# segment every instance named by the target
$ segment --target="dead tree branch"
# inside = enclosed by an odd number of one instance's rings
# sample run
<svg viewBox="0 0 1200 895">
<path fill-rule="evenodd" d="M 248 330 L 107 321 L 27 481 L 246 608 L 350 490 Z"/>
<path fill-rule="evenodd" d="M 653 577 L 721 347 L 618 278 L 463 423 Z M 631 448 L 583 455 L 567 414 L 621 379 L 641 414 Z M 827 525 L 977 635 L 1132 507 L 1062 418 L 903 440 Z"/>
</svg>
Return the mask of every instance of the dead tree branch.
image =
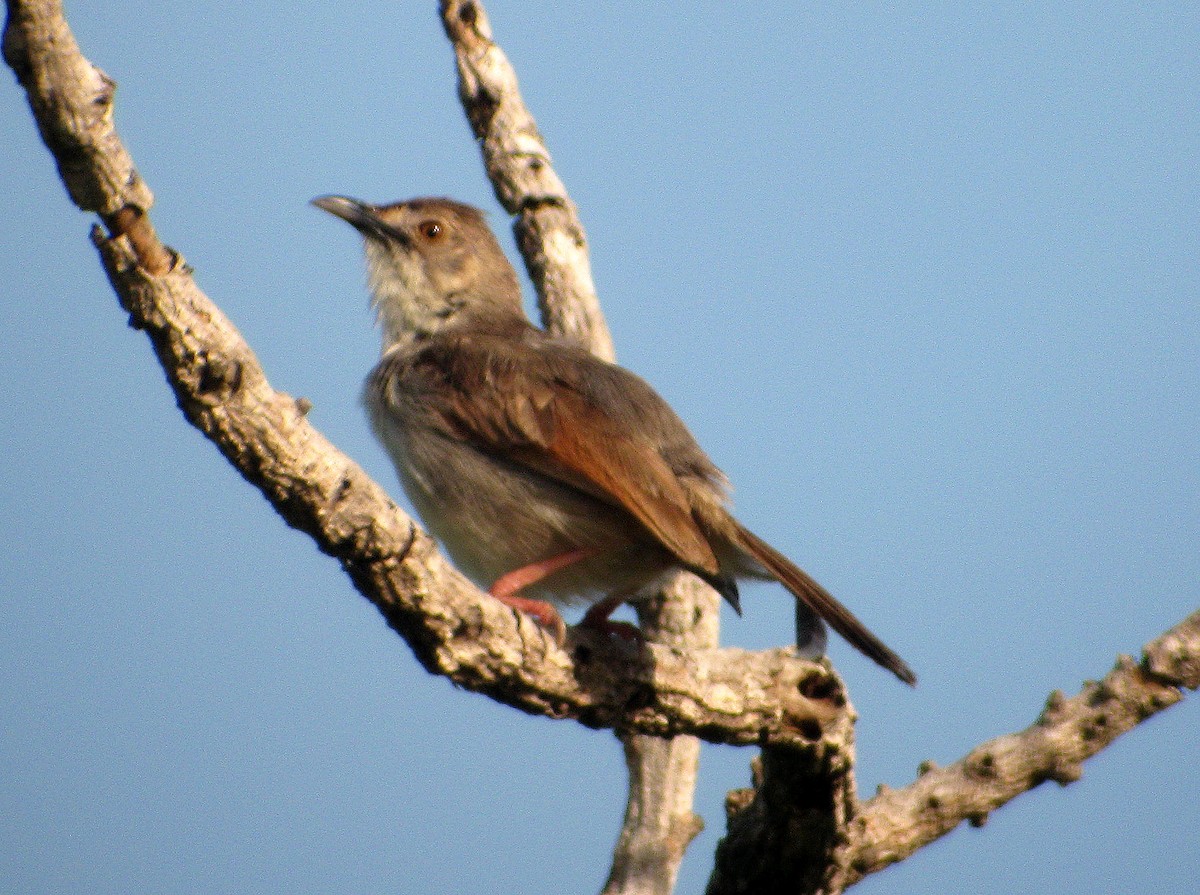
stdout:
<svg viewBox="0 0 1200 895">
<path fill-rule="evenodd" d="M 573 202 L 552 166 L 550 156 L 534 120 L 520 96 L 516 74 L 501 48 L 494 43 L 486 14 L 479 0 L 440 0 L 442 23 L 454 49 L 458 69 L 460 98 L 482 152 L 485 168 L 500 203 L 515 217 L 514 233 L 536 288 L 543 322 L 550 331 L 577 339 L 598 356 L 611 361 L 614 357 L 613 344 L 592 281 L 585 234 Z"/>
<path fill-rule="evenodd" d="M 864 803 L 849 828 L 847 885 L 906 857 L 966 821 L 982 827 L 991 812 L 1049 779 L 1064 786 L 1081 778 L 1083 762 L 1144 721 L 1183 699 L 1184 691 L 1200 688 L 1200 614 L 1199 610 L 1144 647 L 1140 663 L 1124 655 L 1101 681 L 1087 683 L 1076 696 L 1067 699 L 1061 691 L 1052 692 L 1038 720 L 1025 730 L 986 742 L 952 765 L 940 769 L 927 762 L 920 777 L 905 789 L 884 791 Z"/>
<path fill-rule="evenodd" d="M 1051 694 L 1039 719 L 1027 730 L 990 740 L 945 769 L 926 762 L 917 781 L 899 790 L 886 789 L 860 805 L 844 788 L 817 785 L 822 778 L 809 775 L 797 787 L 796 758 L 781 750 L 766 749 L 754 789 L 730 794 L 730 833 L 717 850 L 717 864 L 708 889 L 709 895 L 733 892 L 840 892 L 865 877 L 905 858 L 966 822 L 982 827 L 991 812 L 1050 779 L 1064 786 L 1080 778 L 1083 762 L 1144 721 L 1181 700 L 1185 691 L 1200 688 L 1200 614 L 1199 610 L 1145 647 L 1140 663 L 1124 655 L 1100 682 L 1087 682 L 1079 694 L 1068 699 L 1059 690 Z M 830 818 L 844 817 L 845 826 L 832 832 L 824 826 Z"/>
</svg>

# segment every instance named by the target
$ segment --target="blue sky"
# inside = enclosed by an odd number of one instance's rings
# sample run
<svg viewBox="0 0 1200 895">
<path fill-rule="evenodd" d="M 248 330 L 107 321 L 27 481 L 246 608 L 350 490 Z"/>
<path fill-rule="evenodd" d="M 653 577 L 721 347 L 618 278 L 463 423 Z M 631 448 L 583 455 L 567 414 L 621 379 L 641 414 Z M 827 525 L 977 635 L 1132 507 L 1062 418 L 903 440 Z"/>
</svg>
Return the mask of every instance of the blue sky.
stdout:
<svg viewBox="0 0 1200 895">
<path fill-rule="evenodd" d="M 948 764 L 981 740 L 1027 726 L 1053 688 L 1073 690 L 1196 608 L 1200 569 L 1200 369 L 1197 13 L 1184 4 L 857 6 L 853 8 L 490 2 L 488 12 L 590 235 L 594 273 L 622 362 L 654 383 L 734 481 L 741 519 L 820 578 L 916 668 L 922 685 L 911 692 L 837 642 L 831 649 L 858 709 L 859 786 L 905 785 L 925 758 Z M 10 226 L 0 249 L 0 512 L 0 888 L 14 892 L 596 892 L 623 810 L 623 761 L 610 734 L 523 716 L 428 676 L 328 558 L 288 527 L 180 416 L 142 335 L 127 328 L 86 237 L 89 220 L 69 205 L 12 79 L 0 94 L 0 177 Z M 356 395 L 377 351 L 354 234 L 305 203 L 330 191 L 378 201 L 447 194 L 486 207 L 511 251 L 507 219 L 493 199 L 455 96 L 452 58 L 432 4 L 128 4 L 68 9 L 84 52 L 118 81 L 117 125 L 157 198 L 155 225 L 248 338 L 276 388 L 313 400 L 312 421 L 398 496 L 394 473 L 369 434 Z M 1185 891 L 1194 886 L 1200 791 L 1194 753 L 1200 709 L 1192 698 L 1117 742 L 1069 789 L 1046 786 L 858 887 L 858 892 L 1011 892 Z M 697 805 L 709 825 L 685 863 L 679 892 L 702 892 L 729 789 L 746 784 L 751 750 L 707 747 Z M 790 600 L 781 589 L 755 585 L 744 595 L 745 619 L 725 618 L 724 641 L 755 649 L 788 641 Z"/>
</svg>

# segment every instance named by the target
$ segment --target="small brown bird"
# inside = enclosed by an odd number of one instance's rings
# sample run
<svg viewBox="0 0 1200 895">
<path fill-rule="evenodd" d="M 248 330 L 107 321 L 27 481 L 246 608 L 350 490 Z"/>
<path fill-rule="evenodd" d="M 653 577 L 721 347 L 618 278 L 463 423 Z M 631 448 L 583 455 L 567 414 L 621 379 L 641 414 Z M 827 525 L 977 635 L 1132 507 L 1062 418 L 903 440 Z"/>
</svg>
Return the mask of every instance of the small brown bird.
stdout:
<svg viewBox="0 0 1200 895">
<path fill-rule="evenodd" d="M 383 355 L 365 384 L 365 401 L 375 432 L 391 456 L 405 491 L 422 519 L 461 570 L 502 601 L 533 616 L 561 636 L 564 624 L 552 603 L 590 602 L 583 624 L 619 631 L 610 613 L 666 573 L 682 566 L 710 584 L 740 613 L 736 578 L 776 579 L 799 599 L 801 616 L 820 616 L 859 650 L 910 685 L 917 680 L 909 667 L 821 586 L 779 552 L 741 525 L 726 508 L 727 482 L 668 404 L 642 379 L 530 324 L 523 310 L 517 276 L 478 209 L 447 199 L 421 198 L 379 207 L 341 196 L 323 196 L 312 204 L 352 224 L 364 237 L 370 292 L 383 332 Z"/>
</svg>

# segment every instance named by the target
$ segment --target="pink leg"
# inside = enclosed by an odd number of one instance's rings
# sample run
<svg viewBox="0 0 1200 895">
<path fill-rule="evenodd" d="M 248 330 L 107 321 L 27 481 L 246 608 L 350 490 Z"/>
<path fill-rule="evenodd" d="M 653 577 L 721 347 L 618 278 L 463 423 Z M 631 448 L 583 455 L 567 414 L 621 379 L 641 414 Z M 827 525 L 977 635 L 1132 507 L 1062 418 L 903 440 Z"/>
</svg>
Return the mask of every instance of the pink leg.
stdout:
<svg viewBox="0 0 1200 895">
<path fill-rule="evenodd" d="M 638 626 L 622 621 L 612 621 L 609 617 L 626 599 L 630 595 L 626 592 L 618 592 L 591 606 L 580 623 L 580 627 L 588 627 L 630 641 L 640 643 L 644 642 L 644 637 Z"/>
<path fill-rule="evenodd" d="M 507 605 L 532 616 L 554 634 L 560 644 L 565 640 L 565 625 L 556 609 L 547 602 L 516 596 L 517 592 L 572 564 L 595 555 L 596 550 L 581 548 L 530 564 L 507 573 L 495 581 L 489 590 L 491 595 Z"/>
</svg>

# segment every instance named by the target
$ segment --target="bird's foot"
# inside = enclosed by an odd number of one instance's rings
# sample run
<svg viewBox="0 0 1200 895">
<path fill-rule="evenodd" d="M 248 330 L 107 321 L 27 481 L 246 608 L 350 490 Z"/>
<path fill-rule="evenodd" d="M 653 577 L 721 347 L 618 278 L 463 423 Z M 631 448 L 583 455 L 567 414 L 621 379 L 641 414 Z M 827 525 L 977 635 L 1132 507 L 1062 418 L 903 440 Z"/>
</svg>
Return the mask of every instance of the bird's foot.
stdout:
<svg viewBox="0 0 1200 895">
<path fill-rule="evenodd" d="M 560 646 L 564 644 L 566 639 L 566 626 L 561 616 L 554 606 L 544 601 L 520 597 L 510 594 L 497 593 L 493 591 L 492 595 L 505 604 L 525 614 L 530 616 L 551 634 Z"/>
<path fill-rule="evenodd" d="M 489 589 L 491 595 L 508 605 L 535 618 L 542 626 L 548 629 L 561 646 L 565 641 L 566 626 L 557 610 L 549 603 L 515 595 L 522 589 L 538 582 L 557 571 L 592 556 L 597 552 L 593 549 L 577 549 L 526 565 L 505 574 L 495 581 Z"/>
<path fill-rule="evenodd" d="M 628 642 L 639 644 L 644 643 L 645 639 L 643 632 L 635 625 L 628 622 L 611 620 L 609 616 L 625 601 L 625 594 L 618 594 L 609 597 L 591 606 L 585 614 L 579 625 L 581 627 L 601 632 L 609 636 L 617 637 Z"/>
</svg>

